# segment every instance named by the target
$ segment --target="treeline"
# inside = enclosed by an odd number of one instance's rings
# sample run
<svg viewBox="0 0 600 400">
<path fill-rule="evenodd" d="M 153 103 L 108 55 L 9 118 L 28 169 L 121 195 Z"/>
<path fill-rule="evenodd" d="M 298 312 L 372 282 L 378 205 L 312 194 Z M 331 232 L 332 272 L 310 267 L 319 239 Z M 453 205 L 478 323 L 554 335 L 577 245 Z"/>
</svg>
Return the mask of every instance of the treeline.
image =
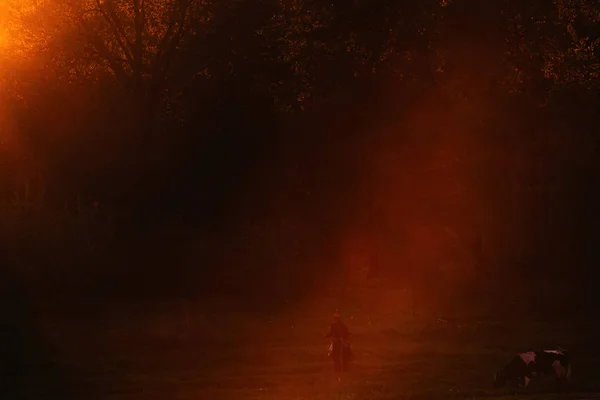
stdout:
<svg viewBox="0 0 600 400">
<path fill-rule="evenodd" d="M 254 293 L 267 290 L 289 295 L 294 288 L 305 289 L 335 271 L 336 281 L 376 252 L 382 274 L 403 283 L 441 290 L 488 282 L 515 282 L 529 274 L 586 280 L 586 265 L 593 265 L 597 171 L 600 10 L 592 0 L 543 2 L 446 0 L 397 3 L 389 1 L 112 0 L 108 1 L 59 0 L 42 2 L 8 1 L 3 11 L 5 36 L 13 39 L 0 56 L 3 229 L 7 265 L 41 285 L 56 281 L 58 290 L 109 291 L 156 293 L 159 287 L 195 292 L 215 288 Z"/>
</svg>

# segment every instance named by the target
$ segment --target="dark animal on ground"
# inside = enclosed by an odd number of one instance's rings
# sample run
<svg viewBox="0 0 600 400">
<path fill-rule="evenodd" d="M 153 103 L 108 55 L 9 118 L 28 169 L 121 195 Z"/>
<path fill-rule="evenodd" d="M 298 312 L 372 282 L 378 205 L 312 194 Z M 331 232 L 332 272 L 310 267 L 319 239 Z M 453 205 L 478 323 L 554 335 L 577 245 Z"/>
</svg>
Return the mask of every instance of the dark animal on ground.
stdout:
<svg viewBox="0 0 600 400">
<path fill-rule="evenodd" d="M 517 381 L 520 386 L 528 387 L 534 376 L 549 375 L 554 375 L 558 383 L 563 383 L 571 379 L 571 359 L 568 351 L 563 349 L 551 350 L 531 351 L 518 354 L 501 370 L 494 374 L 494 387 L 502 387 L 509 381 Z"/>
</svg>

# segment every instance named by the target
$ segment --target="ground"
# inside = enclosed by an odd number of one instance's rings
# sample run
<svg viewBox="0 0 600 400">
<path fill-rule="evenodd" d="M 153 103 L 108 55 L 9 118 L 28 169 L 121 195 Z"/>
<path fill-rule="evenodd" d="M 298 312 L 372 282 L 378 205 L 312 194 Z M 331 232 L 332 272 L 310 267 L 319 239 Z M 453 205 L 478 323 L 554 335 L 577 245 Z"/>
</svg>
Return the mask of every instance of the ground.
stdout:
<svg viewBox="0 0 600 400">
<path fill-rule="evenodd" d="M 470 315 L 462 309 L 442 314 L 417 310 L 397 292 L 386 302 L 378 300 L 377 307 L 364 307 L 355 303 L 340 309 L 351 330 L 356 361 L 351 372 L 345 375 L 335 374 L 326 353 L 327 342 L 324 338 L 332 311 L 337 303 L 333 298 L 316 298 L 278 313 L 223 311 L 217 301 L 213 306 L 218 313 L 188 301 L 149 301 L 115 305 L 102 311 L 91 306 L 86 316 L 42 312 L 31 327 L 37 331 L 35 354 L 30 356 L 21 376 L 10 389 L 18 391 L 18 398 L 43 398 L 46 393 L 60 393 L 60 398 L 120 399 L 329 400 L 454 399 L 513 399 L 523 396 L 529 399 L 577 399 L 600 398 L 600 372 L 600 354 L 594 344 L 597 331 L 588 320 L 573 318 L 557 324 L 554 320 L 519 320 L 517 316 Z M 492 374 L 520 350 L 559 345 L 574 351 L 574 385 L 565 393 L 555 394 L 541 384 L 525 393 L 514 388 L 491 389 Z"/>
</svg>

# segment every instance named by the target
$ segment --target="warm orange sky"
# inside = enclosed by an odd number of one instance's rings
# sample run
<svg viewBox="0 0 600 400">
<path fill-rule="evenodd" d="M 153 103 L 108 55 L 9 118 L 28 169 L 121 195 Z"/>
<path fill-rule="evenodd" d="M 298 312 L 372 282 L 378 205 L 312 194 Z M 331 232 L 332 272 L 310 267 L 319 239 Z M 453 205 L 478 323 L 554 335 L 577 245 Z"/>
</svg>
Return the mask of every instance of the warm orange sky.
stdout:
<svg viewBox="0 0 600 400">
<path fill-rule="evenodd" d="M 22 15 L 26 15 L 34 12 L 37 4 L 37 1 L 25 0 L 0 0 L 0 51 L 6 50 L 15 37 L 13 37 L 18 30 L 15 30 L 15 22 L 14 18 L 16 16 L 10 12 L 15 11 Z"/>
<path fill-rule="evenodd" d="M 8 43 L 8 31 L 7 27 L 8 23 L 8 4 L 7 0 L 0 0 L 0 51 L 3 51 Z"/>
</svg>

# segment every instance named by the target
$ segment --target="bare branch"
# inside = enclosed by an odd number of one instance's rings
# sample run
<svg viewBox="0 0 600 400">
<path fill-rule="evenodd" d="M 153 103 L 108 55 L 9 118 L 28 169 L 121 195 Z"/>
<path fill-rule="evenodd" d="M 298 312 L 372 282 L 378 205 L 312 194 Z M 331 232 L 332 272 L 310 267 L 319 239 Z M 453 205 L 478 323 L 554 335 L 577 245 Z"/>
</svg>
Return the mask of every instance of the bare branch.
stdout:
<svg viewBox="0 0 600 400">
<path fill-rule="evenodd" d="M 159 44 L 156 56 L 157 61 L 161 59 L 164 53 L 174 46 L 177 47 L 182 37 L 185 23 L 190 6 L 189 1 L 184 0 L 173 6 L 178 8 L 178 10 L 173 10 L 173 14 L 178 14 L 177 18 L 174 16 L 171 20 L 169 26 Z M 175 27 L 178 26 L 177 32 L 175 32 Z"/>
<path fill-rule="evenodd" d="M 128 87 L 130 83 L 130 80 L 128 75 L 121 64 L 122 60 L 117 59 L 113 53 L 108 49 L 103 39 L 83 21 L 80 21 L 82 27 L 90 44 L 91 44 L 97 53 L 99 58 L 107 62 L 110 68 L 119 82 L 124 87 Z"/>
<path fill-rule="evenodd" d="M 134 64 L 133 57 L 131 53 L 131 47 L 126 35 L 123 30 L 117 15 L 111 8 L 105 9 L 103 5 L 100 0 L 96 0 L 98 10 L 112 29 L 116 40 L 128 61 L 131 67 L 134 68 Z"/>
</svg>

